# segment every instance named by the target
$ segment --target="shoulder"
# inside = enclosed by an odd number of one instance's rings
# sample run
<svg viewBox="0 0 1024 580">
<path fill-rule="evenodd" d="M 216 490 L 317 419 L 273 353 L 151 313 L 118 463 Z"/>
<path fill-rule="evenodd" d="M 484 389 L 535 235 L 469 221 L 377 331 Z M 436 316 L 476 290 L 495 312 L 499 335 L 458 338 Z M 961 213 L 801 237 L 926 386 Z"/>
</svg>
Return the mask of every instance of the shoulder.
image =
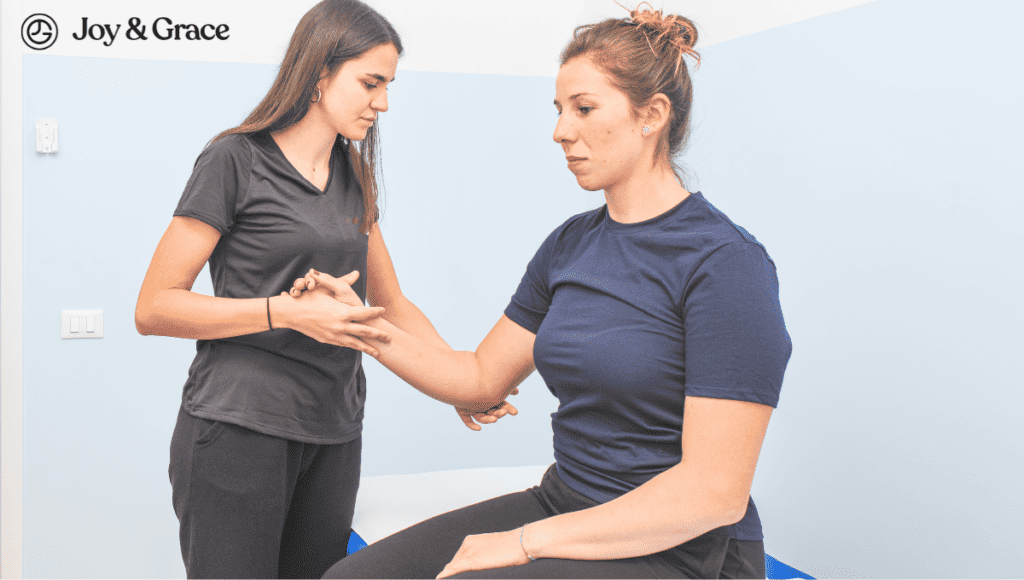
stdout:
<svg viewBox="0 0 1024 580">
<path fill-rule="evenodd" d="M 736 223 L 704 197 L 699 191 L 691 195 L 695 196 L 693 208 L 686 217 L 687 227 L 692 229 L 695 225 L 703 234 L 702 239 L 705 245 L 704 255 L 709 256 L 729 247 L 725 253 L 730 253 L 741 249 L 745 251 L 756 250 L 769 260 L 766 249 L 749 230 Z"/>
<path fill-rule="evenodd" d="M 605 214 L 605 205 L 598 208 L 577 214 L 569 218 L 553 230 L 546 239 L 543 246 L 559 246 L 578 242 L 598 225 Z"/>
<path fill-rule="evenodd" d="M 230 134 L 210 143 L 205 147 L 198 157 L 195 164 L 197 168 L 202 164 L 209 164 L 215 166 L 221 166 L 227 164 L 238 166 L 248 167 L 252 164 L 253 146 L 253 136 L 244 134 Z"/>
</svg>

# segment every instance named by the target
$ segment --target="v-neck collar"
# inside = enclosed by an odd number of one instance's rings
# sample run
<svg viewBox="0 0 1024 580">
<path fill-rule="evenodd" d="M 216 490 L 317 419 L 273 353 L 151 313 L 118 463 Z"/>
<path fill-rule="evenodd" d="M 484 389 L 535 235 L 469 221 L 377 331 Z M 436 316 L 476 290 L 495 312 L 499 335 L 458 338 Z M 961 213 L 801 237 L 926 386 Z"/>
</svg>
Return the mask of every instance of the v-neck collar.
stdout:
<svg viewBox="0 0 1024 580">
<path fill-rule="evenodd" d="M 330 157 L 328 163 L 328 178 L 322 190 L 305 177 L 292 163 L 283 152 L 271 134 L 268 131 L 265 135 L 273 150 L 296 177 L 309 188 L 318 194 L 323 195 L 329 190 L 335 174 L 334 167 L 338 147 L 336 138 L 332 146 Z"/>
</svg>

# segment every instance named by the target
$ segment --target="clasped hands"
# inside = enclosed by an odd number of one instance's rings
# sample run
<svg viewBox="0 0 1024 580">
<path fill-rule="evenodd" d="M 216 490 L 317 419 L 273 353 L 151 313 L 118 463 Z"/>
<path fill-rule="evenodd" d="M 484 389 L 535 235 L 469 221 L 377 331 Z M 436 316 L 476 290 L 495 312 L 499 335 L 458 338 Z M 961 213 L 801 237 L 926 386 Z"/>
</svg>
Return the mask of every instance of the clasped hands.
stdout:
<svg viewBox="0 0 1024 580">
<path fill-rule="evenodd" d="M 282 293 L 298 300 L 315 304 L 315 310 L 329 309 L 336 310 L 343 315 L 334 328 L 328 328 L 319 323 L 310 325 L 301 331 L 321 342 L 357 349 L 378 359 L 380 352 L 372 343 L 387 343 L 391 339 L 386 333 L 364 323 L 384 315 L 384 307 L 366 307 L 351 286 L 358 280 L 359 272 L 355 271 L 338 278 L 311 269 L 304 278 L 296 278 L 290 291 Z M 460 418 L 469 429 L 478 431 L 482 428 L 476 423 L 491 424 L 507 414 L 516 415 L 519 411 L 506 400 L 483 413 L 474 413 L 467 409 L 455 407 Z M 519 392 L 517 387 L 510 394 L 515 395 Z"/>
</svg>

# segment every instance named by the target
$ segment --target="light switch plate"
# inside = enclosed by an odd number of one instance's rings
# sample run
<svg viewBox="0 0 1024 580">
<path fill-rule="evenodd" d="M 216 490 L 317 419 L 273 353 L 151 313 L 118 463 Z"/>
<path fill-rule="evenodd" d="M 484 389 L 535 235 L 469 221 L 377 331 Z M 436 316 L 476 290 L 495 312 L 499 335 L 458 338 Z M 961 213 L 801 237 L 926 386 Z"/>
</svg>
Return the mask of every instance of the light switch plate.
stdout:
<svg viewBox="0 0 1024 580">
<path fill-rule="evenodd" d="M 61 338 L 66 339 L 89 338 L 103 338 L 103 310 L 61 310 Z M 77 332 L 71 332 L 72 325 L 71 322 L 72 317 L 78 317 Z M 94 321 L 94 332 L 87 332 L 88 325 L 87 322 L 91 316 Z"/>
</svg>

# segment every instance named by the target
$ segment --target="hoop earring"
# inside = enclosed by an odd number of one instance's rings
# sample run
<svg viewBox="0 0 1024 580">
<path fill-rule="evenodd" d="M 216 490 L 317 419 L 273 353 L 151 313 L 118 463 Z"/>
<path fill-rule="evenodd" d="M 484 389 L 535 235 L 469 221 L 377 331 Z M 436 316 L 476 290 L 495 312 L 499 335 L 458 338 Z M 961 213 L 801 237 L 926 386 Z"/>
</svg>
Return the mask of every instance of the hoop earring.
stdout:
<svg viewBox="0 0 1024 580">
<path fill-rule="evenodd" d="M 322 94 L 319 88 L 320 87 L 315 87 L 315 88 L 317 92 L 316 98 L 315 100 L 311 100 L 311 103 L 315 103 L 319 102 L 322 96 Z"/>
<path fill-rule="evenodd" d="M 642 130 L 642 133 L 646 135 L 647 134 L 650 132 L 650 128 L 649 127 L 645 125 Z"/>
</svg>

